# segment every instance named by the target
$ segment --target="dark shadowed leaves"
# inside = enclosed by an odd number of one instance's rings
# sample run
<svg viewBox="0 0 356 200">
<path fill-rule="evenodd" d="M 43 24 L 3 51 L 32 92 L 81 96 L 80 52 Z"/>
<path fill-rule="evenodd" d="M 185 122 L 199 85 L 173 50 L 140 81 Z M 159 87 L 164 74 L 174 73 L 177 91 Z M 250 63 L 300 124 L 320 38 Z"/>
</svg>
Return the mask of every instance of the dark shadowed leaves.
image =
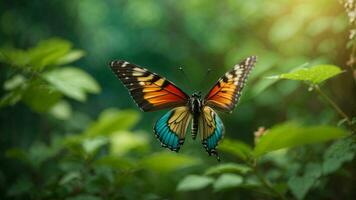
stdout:
<svg viewBox="0 0 356 200">
<path fill-rule="evenodd" d="M 356 148 L 356 144 L 352 137 L 347 137 L 349 138 L 342 139 L 335 142 L 325 151 L 324 156 L 324 161 L 322 166 L 323 168 L 323 174 L 329 174 L 337 170 L 346 162 L 352 161 L 355 155 Z"/>
<path fill-rule="evenodd" d="M 320 164 L 316 163 L 308 163 L 303 171 L 303 175 L 296 175 L 292 177 L 288 180 L 288 186 L 290 189 L 293 195 L 298 199 L 303 199 L 308 192 L 315 184 L 317 180 L 322 174 L 322 167 Z"/>
</svg>

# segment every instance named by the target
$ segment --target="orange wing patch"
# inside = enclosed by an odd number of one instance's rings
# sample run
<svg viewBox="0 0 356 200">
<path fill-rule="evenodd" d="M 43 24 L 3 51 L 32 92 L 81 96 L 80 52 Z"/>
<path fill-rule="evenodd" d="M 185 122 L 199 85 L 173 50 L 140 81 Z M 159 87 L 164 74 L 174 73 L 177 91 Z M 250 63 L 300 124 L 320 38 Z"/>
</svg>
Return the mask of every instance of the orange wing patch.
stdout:
<svg viewBox="0 0 356 200">
<path fill-rule="evenodd" d="M 247 78 L 251 70 L 254 66 L 256 62 L 256 56 L 250 56 L 240 63 L 234 66 L 233 70 L 228 72 L 221 78 L 218 81 L 206 96 L 205 99 L 206 104 L 212 107 L 223 111 L 228 112 L 232 111 L 236 105 L 238 101 Z"/>
<path fill-rule="evenodd" d="M 128 89 L 130 93 L 134 100 L 140 108 L 144 111 L 152 111 L 186 105 L 187 100 L 190 97 L 172 83 L 164 78 L 158 75 L 136 65 L 129 63 L 125 61 L 114 61 L 110 63 L 110 67 L 116 75 L 121 81 Z"/>
</svg>

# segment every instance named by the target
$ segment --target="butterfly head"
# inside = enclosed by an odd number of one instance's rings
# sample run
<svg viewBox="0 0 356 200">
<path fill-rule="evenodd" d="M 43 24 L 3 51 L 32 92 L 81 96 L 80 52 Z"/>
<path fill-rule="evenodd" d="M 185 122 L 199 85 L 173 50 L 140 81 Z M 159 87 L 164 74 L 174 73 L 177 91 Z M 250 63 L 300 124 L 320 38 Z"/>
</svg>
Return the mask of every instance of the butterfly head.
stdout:
<svg viewBox="0 0 356 200">
<path fill-rule="evenodd" d="M 202 94 L 199 90 L 199 92 L 195 92 L 192 94 L 192 98 L 202 99 L 201 98 Z"/>
</svg>

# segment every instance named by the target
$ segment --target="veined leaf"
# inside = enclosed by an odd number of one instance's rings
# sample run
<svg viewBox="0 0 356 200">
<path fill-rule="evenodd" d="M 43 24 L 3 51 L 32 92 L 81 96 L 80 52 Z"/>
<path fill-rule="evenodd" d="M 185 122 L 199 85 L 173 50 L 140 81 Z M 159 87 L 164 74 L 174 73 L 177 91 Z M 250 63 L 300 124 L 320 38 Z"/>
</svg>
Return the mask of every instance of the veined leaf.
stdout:
<svg viewBox="0 0 356 200">
<path fill-rule="evenodd" d="M 76 100 L 81 101 L 86 101 L 86 93 L 93 93 L 95 94 L 100 92 L 100 87 L 96 81 L 88 74 L 84 71 L 78 68 L 70 67 L 64 67 L 59 69 L 58 69 L 47 72 L 43 74 L 44 78 L 55 87 L 65 95 Z"/>
<path fill-rule="evenodd" d="M 324 156 L 324 161 L 322 166 L 323 168 L 323 172 L 325 175 L 331 173 L 335 171 L 341 167 L 343 163 L 350 161 L 354 158 L 356 149 L 356 144 L 353 140 L 353 138 L 349 137 L 335 142 L 325 151 Z"/>
<path fill-rule="evenodd" d="M 321 175 L 322 173 L 322 169 L 320 164 L 316 163 L 308 163 L 302 175 L 295 176 L 291 177 L 288 181 L 288 186 L 290 189 L 293 195 L 298 199 L 304 199 L 305 196 L 315 184 L 317 180 Z"/>
<path fill-rule="evenodd" d="M 342 71 L 339 67 L 332 65 L 317 65 L 309 68 L 299 68 L 291 72 L 270 77 L 270 78 L 287 79 L 292 80 L 307 81 L 313 84 L 318 84 L 339 74 L 343 72 Z"/>
<path fill-rule="evenodd" d="M 190 191 L 199 190 L 204 188 L 208 186 L 212 183 L 213 183 L 214 179 L 210 177 L 205 176 L 193 175 L 189 175 L 185 177 L 178 183 L 177 190 L 178 191 Z"/>
<path fill-rule="evenodd" d="M 292 147 L 300 145 L 327 141 L 328 140 L 340 138 L 349 134 L 344 130 L 336 127 L 324 125 L 305 127 L 298 125 L 299 124 L 289 122 L 284 124 L 278 125 L 274 127 L 267 131 L 265 135 L 261 137 L 254 150 L 254 156 L 260 156 L 271 151 L 279 149 Z"/>
</svg>

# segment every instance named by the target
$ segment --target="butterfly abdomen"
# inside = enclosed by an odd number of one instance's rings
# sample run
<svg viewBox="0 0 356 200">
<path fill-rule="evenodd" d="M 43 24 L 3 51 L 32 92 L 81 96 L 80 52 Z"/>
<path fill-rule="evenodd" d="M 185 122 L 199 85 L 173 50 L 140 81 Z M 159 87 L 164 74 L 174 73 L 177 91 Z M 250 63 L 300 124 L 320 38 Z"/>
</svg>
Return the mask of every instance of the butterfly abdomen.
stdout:
<svg viewBox="0 0 356 200">
<path fill-rule="evenodd" d="M 195 141 L 197 135 L 198 129 L 199 120 L 199 116 L 193 116 L 192 127 L 191 132 L 192 130 L 191 134 L 192 132 L 192 137 Z"/>
<path fill-rule="evenodd" d="M 199 126 L 199 117 L 201 113 L 202 108 L 202 104 L 201 101 L 200 96 L 198 93 L 194 93 L 191 98 L 189 104 L 190 102 L 190 111 L 193 117 L 192 124 L 191 132 L 192 134 L 192 138 L 195 139 L 197 135 Z"/>
</svg>

